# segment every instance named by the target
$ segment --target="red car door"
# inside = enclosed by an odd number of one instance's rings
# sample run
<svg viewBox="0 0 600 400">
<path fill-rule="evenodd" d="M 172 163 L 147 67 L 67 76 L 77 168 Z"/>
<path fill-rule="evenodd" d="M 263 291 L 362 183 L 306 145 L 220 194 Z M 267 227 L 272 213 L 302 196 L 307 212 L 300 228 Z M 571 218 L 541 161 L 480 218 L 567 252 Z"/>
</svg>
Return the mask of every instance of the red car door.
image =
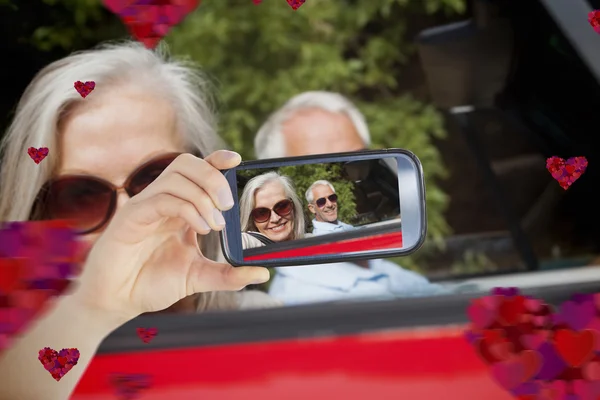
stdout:
<svg viewBox="0 0 600 400">
<path fill-rule="evenodd" d="M 143 316 L 123 326 L 106 339 L 78 386 L 72 399 L 81 400 L 116 398 L 108 377 L 113 373 L 146 374 L 151 376 L 151 387 L 140 393 L 139 399 L 259 399 L 263 400 L 328 399 L 412 399 L 509 400 L 513 397 L 497 384 L 488 372 L 487 367 L 464 337 L 467 320 L 465 311 L 470 299 L 485 293 L 474 293 L 449 296 L 365 302 L 311 305 L 262 310 L 182 315 Z M 544 287 L 524 291 L 554 304 L 564 301 L 574 292 L 587 293 L 598 291 L 597 283 Z M 157 327 L 160 333 L 148 344 L 143 343 L 136 335 L 136 327 Z"/>
</svg>

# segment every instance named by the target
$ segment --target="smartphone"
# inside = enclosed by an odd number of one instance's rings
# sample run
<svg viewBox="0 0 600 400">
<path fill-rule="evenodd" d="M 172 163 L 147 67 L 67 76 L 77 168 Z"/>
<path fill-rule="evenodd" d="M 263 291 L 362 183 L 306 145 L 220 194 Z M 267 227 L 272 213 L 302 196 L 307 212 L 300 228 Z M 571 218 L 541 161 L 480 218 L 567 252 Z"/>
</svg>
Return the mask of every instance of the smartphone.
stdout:
<svg viewBox="0 0 600 400">
<path fill-rule="evenodd" d="M 250 161 L 243 162 L 235 168 L 223 171 L 236 201 L 233 208 L 222 213 L 227 225 L 220 233 L 223 253 L 228 262 L 235 266 L 287 266 L 310 265 L 401 256 L 413 253 L 424 243 L 427 226 L 423 175 L 421 162 L 412 152 L 401 149 L 386 149 Z"/>
</svg>

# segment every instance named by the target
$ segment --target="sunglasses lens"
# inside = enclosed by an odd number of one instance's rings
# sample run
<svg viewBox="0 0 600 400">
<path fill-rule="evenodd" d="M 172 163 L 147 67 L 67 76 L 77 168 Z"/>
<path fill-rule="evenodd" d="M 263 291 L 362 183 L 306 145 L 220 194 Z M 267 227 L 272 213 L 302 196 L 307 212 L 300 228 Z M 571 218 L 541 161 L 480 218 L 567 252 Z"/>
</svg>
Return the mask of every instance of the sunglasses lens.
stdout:
<svg viewBox="0 0 600 400">
<path fill-rule="evenodd" d="M 289 215 L 292 211 L 293 207 L 293 203 L 288 200 L 284 200 L 279 202 L 274 206 L 273 210 L 280 216 L 285 216 Z"/>
<path fill-rule="evenodd" d="M 173 162 L 177 155 L 173 155 L 163 159 L 157 160 L 141 168 L 132 178 L 129 187 L 130 195 L 132 196 L 136 195 L 145 189 L 149 185 Z"/>
<path fill-rule="evenodd" d="M 270 210 L 266 208 L 257 208 L 252 211 L 251 215 L 255 222 L 261 223 L 265 222 L 269 219 L 270 215 Z"/>
<path fill-rule="evenodd" d="M 58 219 L 69 220 L 73 224 L 73 228 L 81 232 L 90 230 L 101 224 L 106 218 L 111 206 L 112 196 L 112 190 L 104 184 L 93 179 L 79 178 L 65 178 L 67 179 L 55 181 L 50 187 L 45 201 L 44 219 Z"/>
<path fill-rule="evenodd" d="M 323 207 L 326 203 L 326 199 L 324 198 L 320 198 L 316 201 L 316 205 L 320 208 Z"/>
<path fill-rule="evenodd" d="M 333 203 L 337 202 L 337 198 L 338 198 L 336 194 L 333 194 L 328 197 L 329 201 Z"/>
</svg>

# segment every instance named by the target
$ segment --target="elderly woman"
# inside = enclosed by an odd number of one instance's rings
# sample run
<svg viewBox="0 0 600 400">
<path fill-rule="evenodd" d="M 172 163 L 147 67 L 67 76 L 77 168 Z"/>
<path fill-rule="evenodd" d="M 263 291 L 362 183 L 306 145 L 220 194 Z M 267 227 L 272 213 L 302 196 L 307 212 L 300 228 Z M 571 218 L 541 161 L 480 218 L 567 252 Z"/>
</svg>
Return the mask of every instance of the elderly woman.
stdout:
<svg viewBox="0 0 600 400">
<path fill-rule="evenodd" d="M 134 41 L 72 55 L 51 64 L 38 73 L 21 98 L 13 121 L 1 145 L 0 221 L 24 221 L 30 219 L 64 219 L 71 220 L 89 249 L 74 292 L 58 299 L 55 306 L 1 356 L 0 363 L 0 399 L 67 399 L 104 337 L 124 323 L 143 313 L 165 310 L 239 309 L 244 307 L 244 295 L 236 292 L 250 284 L 263 283 L 269 279 L 268 269 L 258 267 L 233 267 L 223 262 L 217 234 L 225 226 L 221 211 L 235 205 L 228 184 L 220 170 L 236 167 L 242 159 L 237 153 L 217 149 L 223 146 L 215 132 L 216 118 L 211 109 L 205 80 L 200 73 L 184 64 L 168 59 L 163 50 L 151 51 Z M 32 354 L 45 347 L 57 349 L 78 348 L 81 354 L 78 365 L 57 384 Z M 26 155 L 29 147 L 49 147 L 49 155 L 38 166 Z M 83 99 L 73 87 L 74 81 L 95 81 L 95 90 Z"/>
<path fill-rule="evenodd" d="M 303 238 L 305 234 L 305 224 L 302 204 L 289 177 L 280 175 L 275 170 L 252 178 L 245 186 L 240 199 L 240 223 L 242 231 L 242 245 L 244 249 L 258 247 L 273 243 Z"/>
</svg>

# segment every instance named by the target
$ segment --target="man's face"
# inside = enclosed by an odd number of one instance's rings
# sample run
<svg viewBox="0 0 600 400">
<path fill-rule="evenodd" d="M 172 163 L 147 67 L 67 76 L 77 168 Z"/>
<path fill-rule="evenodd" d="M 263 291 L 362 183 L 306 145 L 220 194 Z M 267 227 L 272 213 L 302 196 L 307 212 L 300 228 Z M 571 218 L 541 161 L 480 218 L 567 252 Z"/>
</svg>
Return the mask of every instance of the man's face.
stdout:
<svg viewBox="0 0 600 400">
<path fill-rule="evenodd" d="M 334 191 L 327 185 L 319 185 L 314 187 L 312 191 L 313 197 L 313 202 L 308 206 L 310 211 L 314 214 L 316 221 L 333 223 L 337 221 L 337 202 L 330 201 L 329 196 L 333 195 Z M 322 207 L 317 206 L 317 202 L 320 198 L 326 200 Z"/>
<path fill-rule="evenodd" d="M 350 119 L 344 113 L 333 113 L 316 109 L 306 109 L 295 112 L 283 125 L 283 133 L 285 145 L 285 157 L 356 151 L 366 148 L 364 144 Z"/>
</svg>

